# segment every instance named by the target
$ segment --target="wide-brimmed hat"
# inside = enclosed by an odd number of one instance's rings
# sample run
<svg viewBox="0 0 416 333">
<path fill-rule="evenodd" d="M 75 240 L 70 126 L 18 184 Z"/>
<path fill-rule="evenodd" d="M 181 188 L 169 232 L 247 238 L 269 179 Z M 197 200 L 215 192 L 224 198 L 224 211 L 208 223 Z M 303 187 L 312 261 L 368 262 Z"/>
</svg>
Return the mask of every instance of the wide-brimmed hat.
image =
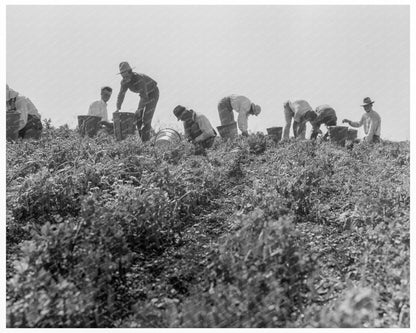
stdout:
<svg viewBox="0 0 416 333">
<path fill-rule="evenodd" d="M 252 102 L 251 108 L 254 115 L 258 116 L 261 112 L 261 108 L 260 106 L 253 103 Z"/>
<path fill-rule="evenodd" d="M 120 72 L 116 74 L 122 74 L 123 72 L 130 71 L 136 67 L 134 67 L 132 68 L 129 64 L 128 62 L 122 62 L 119 64 L 119 68 Z"/>
<path fill-rule="evenodd" d="M 178 121 L 182 119 L 181 118 L 182 114 L 186 111 L 186 108 L 180 105 L 179 105 L 175 107 L 173 111 L 174 115 L 177 117 Z"/>
<path fill-rule="evenodd" d="M 372 105 L 374 102 L 375 101 L 372 101 L 370 97 L 365 97 L 363 100 L 363 102 L 364 104 L 360 106 Z"/>
</svg>

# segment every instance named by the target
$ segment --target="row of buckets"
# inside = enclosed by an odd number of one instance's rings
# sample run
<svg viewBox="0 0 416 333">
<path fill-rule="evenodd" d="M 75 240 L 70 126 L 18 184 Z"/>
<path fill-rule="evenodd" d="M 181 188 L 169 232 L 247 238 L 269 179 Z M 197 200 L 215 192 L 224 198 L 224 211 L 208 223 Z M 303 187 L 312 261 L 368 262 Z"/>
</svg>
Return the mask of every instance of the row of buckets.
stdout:
<svg viewBox="0 0 416 333">
<path fill-rule="evenodd" d="M 136 118 L 135 113 L 127 112 L 114 112 L 113 116 L 114 134 L 117 141 L 126 139 L 130 135 L 134 135 L 136 130 Z M 96 116 L 80 115 L 78 118 L 78 128 L 81 136 L 87 136 L 92 137 L 98 134 L 100 118 Z M 182 137 L 177 131 L 169 128 L 158 131 L 156 135 L 155 140 L 155 144 L 159 146 L 165 146 L 178 143 L 181 141 Z"/>
<path fill-rule="evenodd" d="M 113 112 L 114 128 L 114 134 L 117 140 L 121 140 L 125 139 L 129 135 L 134 135 L 136 127 L 135 113 L 125 112 Z M 82 137 L 83 136 L 87 136 L 92 137 L 96 135 L 99 130 L 99 123 L 102 119 L 100 117 L 87 115 L 79 115 L 78 118 L 78 129 Z"/>
<path fill-rule="evenodd" d="M 117 140 L 123 140 L 129 135 L 135 134 L 136 126 L 135 113 L 127 112 L 113 112 L 114 128 L 114 134 Z M 347 140 L 354 141 L 357 137 L 357 130 L 351 129 L 345 126 L 329 126 L 328 128 L 330 141 L 343 146 Z M 78 118 L 78 125 L 79 131 L 82 136 L 86 135 L 92 137 L 98 133 L 99 127 L 100 117 L 85 115 L 80 115 Z M 6 113 L 7 119 L 6 136 L 8 141 L 17 141 L 20 116 L 19 113 L 13 112 Z M 181 135 L 173 129 L 167 128 L 158 132 L 155 139 L 155 143 L 162 146 L 167 144 L 179 142 L 181 139 Z M 227 139 L 231 139 L 238 136 L 237 122 L 233 122 L 226 125 L 218 126 L 217 129 L 221 137 Z M 280 141 L 282 137 L 282 127 L 272 127 L 267 129 L 268 135 L 276 142 Z"/>
<path fill-rule="evenodd" d="M 113 112 L 114 128 L 114 133 L 117 140 L 122 140 L 135 133 L 135 114 L 128 112 Z M 329 126 L 328 128 L 330 141 L 343 146 L 347 140 L 352 141 L 356 139 L 358 131 L 344 126 Z M 93 116 L 78 116 L 78 125 L 81 135 L 93 136 L 97 134 L 100 118 Z M 179 142 L 181 139 L 181 135 L 173 129 L 167 128 L 168 129 L 163 129 L 156 134 L 155 144 L 162 146 L 168 145 Z M 229 124 L 216 127 L 220 136 L 225 139 L 231 139 L 238 136 L 238 131 L 237 124 L 235 121 Z M 267 134 L 276 142 L 280 141 L 282 138 L 283 127 L 271 127 L 267 129 Z"/>
<path fill-rule="evenodd" d="M 353 141 L 357 139 L 357 135 L 358 131 L 354 129 L 351 129 L 345 126 L 328 126 L 329 137 L 330 141 L 337 144 L 344 146 L 347 141 Z M 237 124 L 238 123 L 234 122 L 229 124 L 217 127 L 219 133 L 222 138 L 233 138 L 238 136 Z M 276 143 L 282 139 L 283 127 L 271 127 L 267 129 L 267 133 Z"/>
</svg>

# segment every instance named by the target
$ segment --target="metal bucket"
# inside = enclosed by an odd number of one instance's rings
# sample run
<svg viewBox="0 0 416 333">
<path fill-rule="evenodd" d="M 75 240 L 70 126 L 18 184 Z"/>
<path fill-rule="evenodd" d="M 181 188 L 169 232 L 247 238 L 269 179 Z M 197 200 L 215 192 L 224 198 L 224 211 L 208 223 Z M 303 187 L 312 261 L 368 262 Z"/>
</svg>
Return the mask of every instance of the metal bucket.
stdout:
<svg viewBox="0 0 416 333">
<path fill-rule="evenodd" d="M 272 128 L 267 128 L 267 132 L 270 137 L 276 142 L 278 142 L 280 141 L 282 137 L 282 133 L 283 129 L 282 127 L 270 127 Z"/>
<path fill-rule="evenodd" d="M 113 114 L 114 128 L 114 132 L 115 136 L 118 141 L 125 139 L 128 135 L 133 135 L 135 134 L 136 126 L 136 117 L 135 113 L 127 112 L 114 112 Z"/>
<path fill-rule="evenodd" d="M 348 134 L 348 127 L 344 126 L 328 126 L 329 135 L 330 141 L 336 144 L 341 146 L 345 146 L 345 142 L 347 138 Z"/>
<path fill-rule="evenodd" d="M 96 135 L 98 130 L 98 124 L 101 119 L 101 117 L 88 115 L 82 115 L 78 116 L 78 125 L 79 133 L 83 136 L 87 135 L 90 137 L 92 137 Z"/>
<path fill-rule="evenodd" d="M 355 141 L 353 140 L 357 139 L 358 130 L 352 129 L 348 129 L 347 139 L 345 140 L 351 141 Z"/>
<path fill-rule="evenodd" d="M 169 128 L 168 128 L 160 130 L 156 135 L 155 138 L 155 146 L 162 147 L 170 147 L 177 144 L 181 141 L 181 136 L 176 130 Z"/>
<path fill-rule="evenodd" d="M 237 123 L 235 121 L 231 123 L 226 125 L 218 126 L 217 129 L 221 137 L 225 139 L 231 139 L 237 137 L 238 135 Z"/>
<path fill-rule="evenodd" d="M 20 121 L 20 113 L 16 112 L 6 112 L 6 135 L 7 141 L 16 141 L 18 138 L 19 129 Z"/>
</svg>

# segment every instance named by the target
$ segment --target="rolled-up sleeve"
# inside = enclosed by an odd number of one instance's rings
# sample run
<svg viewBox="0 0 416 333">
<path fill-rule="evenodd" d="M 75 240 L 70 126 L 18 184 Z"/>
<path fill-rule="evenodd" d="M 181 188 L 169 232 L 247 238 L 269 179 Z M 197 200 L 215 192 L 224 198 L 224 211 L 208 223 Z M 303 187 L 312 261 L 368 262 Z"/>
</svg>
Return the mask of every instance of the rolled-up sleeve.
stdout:
<svg viewBox="0 0 416 333">
<path fill-rule="evenodd" d="M 362 126 L 365 122 L 365 115 L 363 115 L 360 121 L 356 122 L 351 121 L 350 124 L 350 126 L 357 128 Z"/>
</svg>

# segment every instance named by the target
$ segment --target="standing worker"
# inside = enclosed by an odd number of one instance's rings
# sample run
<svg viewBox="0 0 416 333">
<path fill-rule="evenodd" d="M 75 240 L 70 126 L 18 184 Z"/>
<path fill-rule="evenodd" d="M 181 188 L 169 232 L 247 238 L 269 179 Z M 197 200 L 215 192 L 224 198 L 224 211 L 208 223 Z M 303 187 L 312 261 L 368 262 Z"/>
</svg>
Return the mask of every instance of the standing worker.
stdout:
<svg viewBox="0 0 416 333">
<path fill-rule="evenodd" d="M 145 74 L 140 74 L 133 71 L 128 62 L 121 62 L 119 66 L 120 72 L 123 78 L 121 82 L 121 85 L 117 100 L 116 112 L 120 111 L 126 93 L 128 89 L 134 93 L 138 93 L 140 97 L 140 101 L 136 112 L 137 126 L 140 136 L 143 142 L 150 141 L 150 136 L 151 124 L 154 113 L 159 97 L 159 90 L 157 86 L 157 82 Z"/>
<path fill-rule="evenodd" d="M 232 94 L 232 95 L 225 97 L 220 101 L 218 105 L 218 109 L 221 125 L 227 125 L 234 122 L 234 118 L 233 109 L 238 113 L 237 124 L 243 136 L 248 136 L 248 116 L 253 115 L 258 116 L 261 111 L 261 107 L 256 104 L 251 102 L 247 97 L 239 95 Z"/>
<path fill-rule="evenodd" d="M 17 92 L 12 89 L 6 84 L 6 112 L 15 112 L 19 113 L 20 118 L 19 123 L 18 133 L 18 137 L 25 139 L 26 138 L 33 138 L 37 139 L 40 138 L 43 127 L 41 121 L 41 116 L 35 106 L 30 99 L 26 97 L 21 95 Z"/>
<path fill-rule="evenodd" d="M 292 103 L 290 100 L 284 103 L 284 112 L 286 123 L 284 130 L 283 137 L 285 139 L 289 139 L 290 129 L 291 124 L 293 118 L 293 133 L 295 138 L 305 139 L 306 131 L 306 123 L 308 120 L 310 121 L 309 117 L 312 116 L 313 110 L 307 101 L 303 100 L 297 100 Z"/>
<path fill-rule="evenodd" d="M 350 126 L 358 128 L 359 127 L 364 126 L 364 131 L 367 136 L 363 139 L 370 143 L 380 143 L 381 118 L 378 113 L 374 111 L 372 107 L 374 103 L 370 97 L 365 97 L 361 106 L 364 108 L 365 112 L 359 122 L 354 122 L 345 118 L 342 122 L 344 123 L 348 123 Z"/>
</svg>

